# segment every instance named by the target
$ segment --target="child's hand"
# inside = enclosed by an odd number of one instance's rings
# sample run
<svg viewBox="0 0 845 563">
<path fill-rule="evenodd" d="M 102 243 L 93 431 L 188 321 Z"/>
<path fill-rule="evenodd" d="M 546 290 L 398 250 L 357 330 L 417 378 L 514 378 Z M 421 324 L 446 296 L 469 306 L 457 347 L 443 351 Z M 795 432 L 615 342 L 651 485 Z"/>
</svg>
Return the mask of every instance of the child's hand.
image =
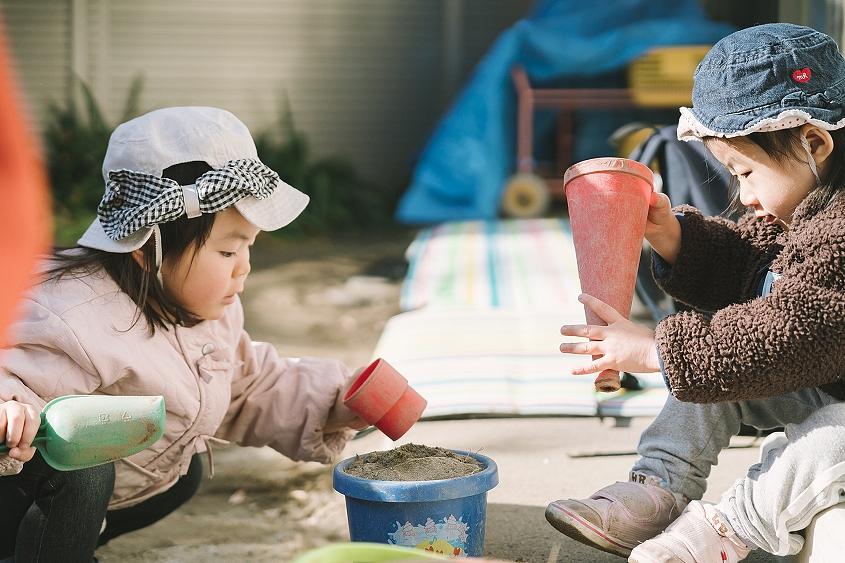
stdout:
<svg viewBox="0 0 845 563">
<path fill-rule="evenodd" d="M 323 431 L 324 433 L 329 434 L 335 432 L 341 431 L 346 429 L 361 430 L 370 426 L 368 423 L 353 413 L 350 417 L 344 417 L 341 415 L 327 424 Z"/>
<path fill-rule="evenodd" d="M 32 406 L 14 401 L 7 401 L 0 404 L 0 439 L 4 439 L 6 445 L 10 448 L 8 452 L 9 457 L 24 462 L 29 461 L 34 455 L 36 451 L 31 445 L 41 424 L 40 412 Z"/>
<path fill-rule="evenodd" d="M 619 313 L 611 306 L 590 295 L 581 294 L 579 300 L 606 322 L 608 326 L 584 325 L 565 325 L 561 327 L 561 335 L 588 337 L 590 341 L 573 343 L 567 342 L 560 345 L 560 351 L 565 353 L 601 356 L 590 364 L 573 370 L 572 375 L 582 375 L 600 372 L 607 369 L 629 372 L 655 372 L 660 370 L 654 338 L 654 332 L 648 327 L 631 322 Z"/>
<path fill-rule="evenodd" d="M 673 264 L 679 251 L 681 239 L 681 228 L 678 219 L 671 210 L 671 203 L 669 198 L 666 194 L 654 192 L 651 199 L 648 213 L 645 236 L 655 251 L 669 264 Z"/>
<path fill-rule="evenodd" d="M 371 426 L 354 412 L 348 408 L 339 400 L 334 409 L 326 426 L 323 430 L 326 434 L 347 429 L 360 430 Z M 346 386 L 340 395 L 341 399 L 345 395 L 350 385 L 354 382 L 364 369 L 362 366 L 356 370 L 349 379 Z"/>
</svg>

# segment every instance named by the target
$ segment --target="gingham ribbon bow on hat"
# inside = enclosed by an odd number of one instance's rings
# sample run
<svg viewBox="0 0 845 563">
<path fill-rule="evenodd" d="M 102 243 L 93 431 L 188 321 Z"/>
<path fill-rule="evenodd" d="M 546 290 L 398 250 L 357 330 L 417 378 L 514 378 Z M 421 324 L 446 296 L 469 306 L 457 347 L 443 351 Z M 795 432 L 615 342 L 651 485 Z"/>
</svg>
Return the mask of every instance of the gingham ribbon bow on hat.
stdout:
<svg viewBox="0 0 845 563">
<path fill-rule="evenodd" d="M 192 186 L 181 186 L 174 180 L 128 170 L 110 171 L 106 192 L 97 209 L 98 217 L 107 236 L 113 240 L 120 240 L 142 229 L 173 220 L 183 215 L 190 217 L 218 212 L 247 196 L 264 199 L 272 195 L 280 180 L 278 174 L 256 159 L 240 159 L 227 162 L 222 168 L 209 171 L 201 175 Z"/>
</svg>

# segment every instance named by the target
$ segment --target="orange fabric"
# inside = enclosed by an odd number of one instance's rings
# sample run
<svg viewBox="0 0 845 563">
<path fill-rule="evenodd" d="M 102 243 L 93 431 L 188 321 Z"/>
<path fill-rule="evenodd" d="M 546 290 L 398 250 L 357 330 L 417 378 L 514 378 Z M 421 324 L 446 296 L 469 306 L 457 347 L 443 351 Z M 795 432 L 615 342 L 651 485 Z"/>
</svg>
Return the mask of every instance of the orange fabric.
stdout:
<svg viewBox="0 0 845 563">
<path fill-rule="evenodd" d="M 0 273 L 0 347 L 7 345 L 7 329 L 20 312 L 19 305 L 22 295 L 34 281 L 34 274 L 37 256 L 46 250 L 50 239 L 50 220 L 46 180 L 41 159 L 23 116 L 22 108 L 20 104 L 6 44 L 4 31 L 0 24 Z"/>
</svg>

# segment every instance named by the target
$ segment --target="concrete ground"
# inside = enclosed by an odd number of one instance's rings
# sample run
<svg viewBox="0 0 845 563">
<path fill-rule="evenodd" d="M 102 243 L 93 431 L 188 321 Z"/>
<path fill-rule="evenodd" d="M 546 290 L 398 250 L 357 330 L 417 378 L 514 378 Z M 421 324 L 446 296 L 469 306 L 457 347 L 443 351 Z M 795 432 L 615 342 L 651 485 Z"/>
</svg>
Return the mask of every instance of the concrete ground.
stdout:
<svg viewBox="0 0 845 563">
<path fill-rule="evenodd" d="M 489 493 L 485 555 L 508 561 L 539 563 L 616 563 L 624 560 L 589 548 L 558 533 L 543 518 L 547 502 L 558 498 L 583 497 L 616 480 L 624 480 L 635 457 L 633 452 L 639 435 L 650 419 L 633 419 L 629 427 L 614 427 L 612 421 L 589 418 L 516 418 L 421 421 L 395 444 L 376 431 L 352 441 L 343 453 L 346 457 L 409 442 L 478 451 L 497 461 L 500 484 Z M 269 448 L 229 448 L 215 450 L 215 477 L 204 482 L 198 495 L 169 517 L 148 528 L 118 538 L 96 553 L 101 563 L 179 563 L 212 561 L 287 562 L 310 550 L 328 543 L 348 541 L 344 497 L 331 489 L 331 468 L 314 463 L 292 462 Z M 732 448 L 723 452 L 712 474 L 706 499 L 715 501 L 728 485 L 757 459 L 758 450 L 749 437 L 737 437 Z M 779 559 L 756 552 L 746 561 L 774 563 Z"/>
<path fill-rule="evenodd" d="M 395 445 L 410 442 L 479 451 L 495 460 L 499 469 L 500 484 L 488 495 L 488 519 L 485 555 L 520 562 L 617 562 L 623 559 L 587 547 L 560 534 L 547 523 L 544 517 L 544 508 L 549 501 L 558 498 L 583 497 L 616 480 L 624 480 L 635 457 L 633 452 L 640 434 L 650 419 L 633 419 L 629 427 L 615 427 L 612 421 L 589 418 L 523 418 L 432 421 L 419 423 Z M 737 437 L 730 448 L 722 453 L 719 464 L 712 472 L 706 500 L 718 500 L 719 495 L 748 466 L 757 461 L 758 450 L 751 437 Z M 350 455 L 394 446 L 385 436 L 374 433 L 352 442 L 347 450 Z M 775 557 L 757 552 L 746 560 L 759 563 L 781 561 Z"/>
</svg>

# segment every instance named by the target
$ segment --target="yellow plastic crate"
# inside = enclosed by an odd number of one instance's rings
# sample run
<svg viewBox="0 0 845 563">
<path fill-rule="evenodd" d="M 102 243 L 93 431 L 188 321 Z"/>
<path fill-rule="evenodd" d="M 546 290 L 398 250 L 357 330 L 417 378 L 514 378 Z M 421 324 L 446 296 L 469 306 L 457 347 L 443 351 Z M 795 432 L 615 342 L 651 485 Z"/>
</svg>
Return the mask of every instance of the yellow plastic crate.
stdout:
<svg viewBox="0 0 845 563">
<path fill-rule="evenodd" d="M 633 99 L 641 106 L 673 106 L 690 105 L 694 71 L 697 65 L 709 50 L 711 45 L 687 45 L 666 47 L 653 49 L 631 63 L 628 69 L 628 81 Z"/>
</svg>

